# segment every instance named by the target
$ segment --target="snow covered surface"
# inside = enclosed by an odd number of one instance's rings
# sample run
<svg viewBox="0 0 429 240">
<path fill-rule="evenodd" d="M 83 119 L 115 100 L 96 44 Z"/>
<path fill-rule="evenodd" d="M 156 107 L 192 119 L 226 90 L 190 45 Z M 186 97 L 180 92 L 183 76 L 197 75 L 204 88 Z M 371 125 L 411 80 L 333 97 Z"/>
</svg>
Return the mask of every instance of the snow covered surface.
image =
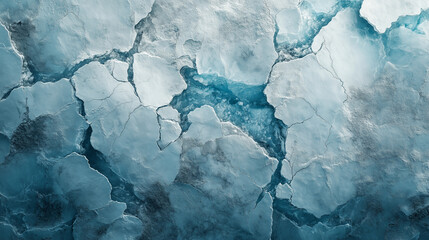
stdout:
<svg viewBox="0 0 429 240">
<path fill-rule="evenodd" d="M 306 239 L 428 239 L 429 177 L 429 6 L 427 1 L 329 0 L 268 0 L 210 1 L 125 0 L 111 1 L 89 0 L 57 1 L 45 0 L 33 1 L 0 1 L 0 238 L 13 239 Z"/>
</svg>

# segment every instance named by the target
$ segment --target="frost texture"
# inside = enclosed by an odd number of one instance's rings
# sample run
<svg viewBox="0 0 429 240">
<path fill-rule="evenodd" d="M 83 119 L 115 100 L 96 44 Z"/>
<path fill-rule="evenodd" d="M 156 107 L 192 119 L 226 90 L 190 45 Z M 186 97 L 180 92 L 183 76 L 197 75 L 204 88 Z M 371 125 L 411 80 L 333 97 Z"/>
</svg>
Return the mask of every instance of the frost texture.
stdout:
<svg viewBox="0 0 429 240">
<path fill-rule="evenodd" d="M 7 239 L 309 239 L 429 239 L 429 196 L 429 13 L 428 1 L 330 0 L 276 0 L 204 1 L 128 0 L 110 1 L 88 0 L 58 1 L 21 1 L 0 1 L 0 211 L 0 239 Z"/>
</svg>

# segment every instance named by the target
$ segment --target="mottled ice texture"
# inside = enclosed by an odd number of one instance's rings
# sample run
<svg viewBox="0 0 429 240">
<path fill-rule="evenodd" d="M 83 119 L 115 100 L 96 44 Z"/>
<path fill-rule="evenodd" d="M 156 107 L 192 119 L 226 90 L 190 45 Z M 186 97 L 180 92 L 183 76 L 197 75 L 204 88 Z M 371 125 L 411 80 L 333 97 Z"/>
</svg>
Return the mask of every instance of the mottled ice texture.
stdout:
<svg viewBox="0 0 429 240">
<path fill-rule="evenodd" d="M 63 79 L 55 83 L 44 83 L 40 82 L 30 87 L 20 87 L 14 90 L 8 97 L 0 102 L 0 110 L 2 114 L 0 121 L 0 133 L 10 139 L 11 152 L 28 151 L 40 151 L 53 156 L 63 156 L 67 154 L 80 149 L 80 141 L 87 126 L 86 122 L 79 113 L 79 104 L 75 99 L 72 86 L 68 80 Z"/>
<path fill-rule="evenodd" d="M 240 0 L 236 1 L 98 0 L 6 0 L 0 2 L 0 239 L 102 239 L 106 240 L 169 239 L 274 239 L 303 240 L 326 239 L 429 239 L 429 68 L 429 6 L 427 1 L 327 0 Z"/>
</svg>

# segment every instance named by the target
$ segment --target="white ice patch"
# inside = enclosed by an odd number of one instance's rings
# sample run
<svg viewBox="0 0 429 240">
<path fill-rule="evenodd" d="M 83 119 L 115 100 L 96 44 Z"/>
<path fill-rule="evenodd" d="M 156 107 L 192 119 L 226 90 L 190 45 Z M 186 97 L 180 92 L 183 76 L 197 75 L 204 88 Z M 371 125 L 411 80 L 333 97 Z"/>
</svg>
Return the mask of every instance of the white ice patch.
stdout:
<svg viewBox="0 0 429 240">
<path fill-rule="evenodd" d="M 382 65 L 384 53 L 383 45 L 380 38 L 375 38 L 362 34 L 359 29 L 358 16 L 352 9 L 347 9 L 338 13 L 327 26 L 324 27 L 315 38 L 311 48 L 316 54 L 318 62 L 334 76 L 344 82 L 344 86 L 348 92 L 351 88 L 362 87 L 368 87 L 373 81 L 378 70 Z"/>
<path fill-rule="evenodd" d="M 410 15 L 414 15 L 418 14 L 423 10 L 429 9 L 429 1 L 425 0 L 364 0 L 361 7 L 360 12 L 361 16 L 368 20 L 369 23 L 373 25 L 376 30 L 380 33 L 384 33 L 390 27 L 393 22 L 397 21 L 400 16 Z"/>
<path fill-rule="evenodd" d="M 143 105 L 148 106 L 152 106 L 156 108 L 167 104 L 172 100 L 173 96 L 181 93 L 186 88 L 186 84 L 180 75 L 176 67 L 160 57 L 156 57 L 143 53 L 139 53 L 134 55 L 134 62 L 133 66 L 134 72 L 134 82 Z"/>
<path fill-rule="evenodd" d="M 289 185 L 290 184 L 279 184 L 276 189 L 276 197 L 282 199 L 290 199 L 293 194 L 293 190 L 292 189 Z"/>
</svg>

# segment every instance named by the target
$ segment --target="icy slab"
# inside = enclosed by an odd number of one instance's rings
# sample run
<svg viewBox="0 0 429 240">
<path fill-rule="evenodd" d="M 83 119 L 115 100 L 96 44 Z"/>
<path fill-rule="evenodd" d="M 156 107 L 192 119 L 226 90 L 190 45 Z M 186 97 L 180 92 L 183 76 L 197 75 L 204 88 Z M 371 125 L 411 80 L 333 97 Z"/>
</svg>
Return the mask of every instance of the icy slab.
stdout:
<svg viewBox="0 0 429 240">
<path fill-rule="evenodd" d="M 411 15 L 415 15 L 419 14 L 423 10 L 429 9 L 429 2 L 425 0 L 392 0 L 388 1 L 376 0 L 364 0 L 361 7 L 360 12 L 361 16 L 368 20 L 369 23 L 373 25 L 376 30 L 380 33 L 384 33 L 390 27 L 393 22 L 397 21 L 400 16 Z"/>
<path fill-rule="evenodd" d="M 186 133 L 186 135 L 189 135 L 198 140 L 204 142 L 208 141 L 213 140 L 222 136 L 222 126 L 220 121 L 217 117 L 212 107 L 206 105 L 195 110 L 189 114 L 188 118 L 194 127 L 190 128 Z M 205 130 L 201 132 L 201 129 Z"/>
<path fill-rule="evenodd" d="M 92 137 L 91 142 L 97 149 L 109 152 L 110 147 L 113 143 L 115 137 L 119 136 L 121 131 L 128 120 L 129 114 L 141 105 L 131 85 L 127 82 L 120 82 L 116 81 L 106 68 L 99 63 L 93 62 L 82 68 L 77 71 L 72 80 L 76 88 L 76 96 L 84 101 L 86 116 L 94 131 Z"/>
<path fill-rule="evenodd" d="M 402 1 L 408 6 L 399 8 L 396 1 L 386 3 L 362 1 L 310 0 L 175 1 L 161 0 L 81 1 L 22 0 L 0 2 L 0 55 L 5 68 L 0 71 L 0 162 L 0 238 L 21 239 L 361 239 L 428 239 L 429 205 L 429 150 L 429 23 L 426 10 L 419 15 L 421 2 Z"/>
<path fill-rule="evenodd" d="M 169 145 L 171 143 L 177 140 L 179 137 L 182 131 L 181 127 L 177 121 L 165 120 L 159 120 L 160 124 L 160 138 L 159 145 L 161 149 L 163 149 Z"/>
<path fill-rule="evenodd" d="M 275 41 L 282 42 L 287 42 L 291 44 L 296 43 L 301 40 L 302 41 L 304 37 L 306 29 L 302 29 L 308 25 L 305 23 L 303 18 L 306 18 L 306 16 L 302 16 L 300 9 L 295 6 L 291 8 L 284 9 L 277 14 L 276 19 L 277 24 L 279 29 L 278 34 Z"/>
<path fill-rule="evenodd" d="M 131 114 L 128 121 L 110 149 L 102 148 L 106 155 L 111 157 L 116 163 L 114 168 L 120 175 L 134 183 L 143 189 L 143 190 L 149 186 L 157 183 L 168 184 L 172 182 L 177 174 L 179 169 L 179 159 L 181 148 L 180 141 L 171 144 L 161 151 L 157 144 L 159 137 L 159 126 L 157 122 L 155 109 L 139 107 Z M 141 122 L 144 118 L 144 124 Z M 164 166 L 170 166 L 167 168 Z"/>
<path fill-rule="evenodd" d="M 327 26 L 323 28 L 314 40 L 312 48 L 314 52 L 302 58 L 278 64 L 273 68 L 272 77 L 265 90 L 268 100 L 276 109 L 275 115 L 289 126 L 286 144 L 286 161 L 282 169 L 283 176 L 290 180 L 293 191 L 291 198 L 294 206 L 304 208 L 317 217 L 331 212 L 337 207 L 353 197 L 356 187 L 354 182 L 357 176 L 355 172 L 349 169 L 355 168 L 353 154 L 357 151 L 354 147 L 352 132 L 347 128 L 349 113 L 348 105 L 349 95 L 354 89 L 368 87 L 373 83 L 381 62 L 383 49 L 380 38 L 360 33 L 358 29 L 361 24 L 356 13 L 349 8 L 338 13 Z M 359 75 L 353 70 L 359 65 Z M 340 171 L 336 169 L 345 169 Z"/>
<path fill-rule="evenodd" d="M 169 120 L 179 122 L 180 120 L 179 112 L 177 110 L 170 106 L 165 106 L 157 109 L 157 112 L 160 118 L 164 120 Z"/>
<path fill-rule="evenodd" d="M 356 193 L 357 188 L 355 182 L 358 176 L 356 172 L 359 168 L 359 164 L 349 163 L 344 155 L 347 155 L 344 153 L 334 153 L 334 156 L 329 156 L 329 154 L 310 164 L 307 167 L 296 173 L 290 186 L 293 191 L 291 196 L 292 204 L 298 207 L 302 207 L 317 217 L 321 217 L 322 215 L 331 213 L 333 211 L 339 206 L 345 203 L 353 197 Z M 341 158 L 335 164 L 331 159 L 336 157 Z"/>
<path fill-rule="evenodd" d="M 312 45 L 312 49 L 316 54 L 318 62 L 334 76 L 342 81 L 347 92 L 352 88 L 363 87 L 367 87 L 372 83 L 379 68 L 382 66 L 384 54 L 382 41 L 378 36 L 367 34 L 363 35 L 358 28 L 365 27 L 365 22 L 359 18 L 356 12 L 351 9 L 347 9 L 338 13 L 327 26 L 323 28 L 315 38 Z M 354 70 L 356 66 L 359 66 L 359 71 Z"/>
<path fill-rule="evenodd" d="M 94 170 L 90 168 L 87 159 L 75 153 L 74 153 L 58 161 L 53 168 L 53 175 L 61 190 L 73 203 L 77 207 L 92 210 L 105 206 L 110 200 L 110 195 L 111 187 L 106 177 Z"/>
<path fill-rule="evenodd" d="M 274 67 L 270 83 L 266 87 L 265 91 L 268 100 L 276 109 L 275 116 L 280 119 L 289 126 L 286 144 L 287 159 L 291 162 L 294 167 L 294 171 L 298 170 L 324 153 L 326 148 L 326 142 L 330 134 L 331 126 L 335 121 L 338 114 L 342 114 L 343 103 L 347 98 L 340 80 L 336 78 L 326 69 L 319 64 L 315 55 L 307 55 L 306 57 L 288 62 L 278 64 Z"/>
<path fill-rule="evenodd" d="M 276 116 L 289 126 L 305 121 L 314 116 L 331 123 L 335 117 L 336 113 L 340 111 L 342 104 L 347 98 L 340 80 L 334 77 L 333 74 L 319 64 L 316 56 L 312 55 L 306 57 L 288 62 L 276 64 L 273 70 L 270 83 L 266 87 L 265 92 L 267 96 L 268 102 L 276 108 Z"/>
<path fill-rule="evenodd" d="M 318 217 L 331 212 L 338 206 L 345 203 L 354 196 L 356 189 L 355 182 L 358 176 L 357 170 L 360 166 L 354 162 L 354 155 L 357 151 L 352 140 L 352 134 L 347 128 L 347 120 L 342 116 L 337 116 L 334 122 L 330 124 L 318 117 L 314 117 L 301 124 L 294 125 L 288 131 L 288 140 L 286 144 L 287 155 L 286 156 L 287 161 L 282 165 L 282 175 L 291 181 L 290 187 L 294 190 L 291 197 L 293 206 L 304 208 L 311 213 Z"/>
<path fill-rule="evenodd" d="M 180 119 L 179 112 L 175 109 L 170 106 L 166 106 L 157 109 L 158 119 L 160 126 L 160 138 L 158 142 L 159 148 L 163 149 L 173 142 L 177 140 L 181 134 L 182 130 L 179 123 Z"/>
<path fill-rule="evenodd" d="M 277 57 L 272 39 L 275 29 L 274 23 L 266 6 L 263 1 L 254 1 L 248 0 L 241 2 L 234 2 L 228 3 L 217 0 L 206 2 L 191 0 L 177 2 L 173 4 L 168 0 L 156 1 L 151 17 L 151 21 L 146 22 L 145 27 L 148 30 L 143 33 L 143 40 L 139 48 L 153 56 L 158 56 L 166 59 L 170 62 L 181 57 L 189 56 L 195 63 L 200 74 L 215 74 L 235 81 L 253 85 L 263 84 L 267 79 L 272 65 Z M 247 31 L 252 28 L 256 31 Z M 177 62 L 182 65 L 181 61 Z"/>
<path fill-rule="evenodd" d="M 156 108 L 168 104 L 175 95 L 179 94 L 186 88 L 186 84 L 180 75 L 179 72 L 174 65 L 169 64 L 166 60 L 143 53 L 139 53 L 134 56 L 134 62 L 133 66 L 134 72 L 134 81 L 139 95 L 142 101 L 142 104 L 146 106 L 152 106 Z"/>
<path fill-rule="evenodd" d="M 151 107 L 146 107 L 141 104 L 130 83 L 116 81 L 105 66 L 99 63 L 93 62 L 78 70 L 72 80 L 76 88 L 76 96 L 84 101 L 86 116 L 93 130 L 91 137 L 91 142 L 94 148 L 103 153 L 108 159 L 114 172 L 131 183 L 135 183 L 137 187 L 144 189 L 153 184 L 159 182 L 167 184 L 173 181 L 178 171 L 179 167 L 180 143 L 169 144 L 165 149 L 161 150 L 157 143 L 159 139 L 159 131 L 158 116 L 155 109 Z M 163 166 L 169 166 L 168 170 Z"/>
<path fill-rule="evenodd" d="M 21 77 L 22 59 L 20 55 L 16 51 L 12 45 L 10 38 L 9 33 L 5 27 L 5 26 L 0 23 L 0 62 L 2 63 L 2 67 L 0 69 L 0 96 L 3 96 L 11 90 L 11 89 L 19 84 Z"/>
<path fill-rule="evenodd" d="M 292 189 L 289 185 L 290 184 L 279 184 L 276 189 L 276 198 L 285 199 L 290 199 L 293 194 L 293 190 Z"/>
<path fill-rule="evenodd" d="M 264 193 L 261 201 L 257 203 L 263 187 L 269 182 L 277 161 L 268 157 L 264 151 L 251 139 L 233 126 L 229 124 L 223 125 L 216 115 L 213 108 L 208 106 L 203 106 L 190 113 L 189 118 L 191 122 L 190 128 L 183 136 L 183 148 L 180 171 L 176 179 L 176 183 L 170 190 L 170 200 L 174 209 L 174 215 L 175 221 L 179 228 L 179 238 L 195 237 L 212 238 L 230 238 L 234 237 L 269 238 L 271 231 L 271 196 Z M 224 125 L 228 129 L 222 131 Z M 198 224 L 205 221 L 207 224 Z"/>
</svg>

